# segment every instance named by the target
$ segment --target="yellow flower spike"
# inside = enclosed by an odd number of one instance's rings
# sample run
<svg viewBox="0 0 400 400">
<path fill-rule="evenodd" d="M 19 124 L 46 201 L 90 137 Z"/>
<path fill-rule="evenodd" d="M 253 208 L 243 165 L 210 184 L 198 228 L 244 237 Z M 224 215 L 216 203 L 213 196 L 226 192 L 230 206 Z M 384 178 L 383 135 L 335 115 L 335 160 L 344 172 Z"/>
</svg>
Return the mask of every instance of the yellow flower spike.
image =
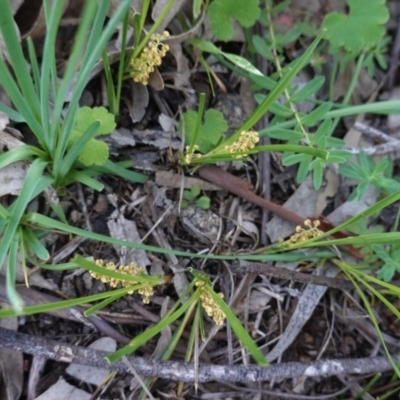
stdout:
<svg viewBox="0 0 400 400">
<path fill-rule="evenodd" d="M 225 315 L 213 298 L 209 292 L 210 289 L 203 280 L 199 280 L 194 284 L 200 289 L 200 294 L 199 298 L 204 311 L 208 316 L 212 318 L 217 325 L 222 325 L 225 319 Z M 223 293 L 217 294 L 223 299 Z"/>
<path fill-rule="evenodd" d="M 169 33 L 165 31 L 161 34 L 156 34 L 152 36 L 152 37 L 140 54 L 139 57 L 130 60 L 131 76 L 134 81 L 146 85 L 148 84 L 148 80 L 150 73 L 154 71 L 155 67 L 161 65 L 162 61 L 169 49 L 169 46 L 161 42 L 165 39 L 169 37 Z"/>
<path fill-rule="evenodd" d="M 184 163 L 186 164 L 190 164 L 192 159 L 195 158 L 199 157 L 202 155 L 200 154 L 195 154 L 195 152 L 199 149 L 198 145 L 194 145 L 192 148 L 191 152 L 189 152 L 190 146 L 186 146 L 185 151 L 186 149 L 186 154 L 184 157 Z"/>
<path fill-rule="evenodd" d="M 128 275 L 140 276 L 145 274 L 145 267 L 138 267 L 134 261 L 128 265 L 122 265 L 118 267 L 113 262 L 109 262 L 104 265 L 104 261 L 100 259 L 95 261 L 96 264 L 101 267 L 106 268 L 112 271 L 115 271 L 121 274 Z M 94 272 L 90 271 L 90 275 L 96 279 L 98 279 L 103 283 L 108 283 L 112 288 L 116 288 L 120 285 L 123 287 L 128 287 L 136 285 L 140 282 L 138 281 L 129 281 L 121 279 L 110 277 Z M 154 290 L 150 283 L 142 283 L 142 287 L 138 291 L 139 294 L 142 295 L 142 300 L 144 304 L 148 304 L 150 301 L 150 297 L 154 295 Z M 136 289 L 132 289 L 134 290 L 128 292 L 128 294 L 133 294 Z"/>
<path fill-rule="evenodd" d="M 148 284 L 144 284 L 143 287 L 138 290 L 138 293 L 142 295 L 142 300 L 144 304 L 149 304 L 150 302 L 150 297 L 153 296 L 154 292 L 154 290 L 152 286 Z"/>
<path fill-rule="evenodd" d="M 238 140 L 230 145 L 225 146 L 225 150 L 231 153 L 243 152 L 245 153 L 234 156 L 237 158 L 241 158 L 247 156 L 246 152 L 254 148 L 255 144 L 259 142 L 259 136 L 258 132 L 254 131 L 242 131 Z"/>
<path fill-rule="evenodd" d="M 296 226 L 295 233 L 290 237 L 289 242 L 292 243 L 299 243 L 307 240 L 313 238 L 317 237 L 323 234 L 323 232 L 317 228 L 321 225 L 319 220 L 312 221 L 308 219 L 304 221 L 304 226 L 308 229 L 306 229 L 301 226 Z"/>
</svg>

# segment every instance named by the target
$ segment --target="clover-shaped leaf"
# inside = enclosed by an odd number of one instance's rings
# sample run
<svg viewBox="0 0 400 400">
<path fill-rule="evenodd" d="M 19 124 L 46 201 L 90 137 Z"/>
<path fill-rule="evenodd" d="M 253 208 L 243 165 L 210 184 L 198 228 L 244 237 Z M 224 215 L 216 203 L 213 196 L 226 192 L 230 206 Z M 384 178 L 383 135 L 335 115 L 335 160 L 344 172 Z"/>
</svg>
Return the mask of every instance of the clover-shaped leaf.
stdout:
<svg viewBox="0 0 400 400">
<path fill-rule="evenodd" d="M 116 125 L 113 114 L 109 113 L 106 108 L 102 107 L 97 107 L 91 108 L 86 106 L 78 109 L 77 112 L 74 129 L 83 133 L 89 128 L 91 124 L 96 121 L 102 122 L 96 134 L 97 135 L 102 135 L 111 133 L 115 129 Z"/>
<path fill-rule="evenodd" d="M 88 107 L 82 107 L 77 110 L 77 113 L 75 119 L 75 125 L 69 139 L 68 146 L 69 150 L 94 122 L 99 121 L 101 124 L 96 132 L 96 136 L 99 135 L 109 134 L 114 130 L 116 126 L 113 114 L 109 113 L 104 107 L 96 107 L 92 108 Z M 91 138 L 82 148 L 78 158 L 80 162 L 86 166 L 97 165 L 103 165 L 109 157 L 109 152 L 108 145 L 101 141 Z"/>
<path fill-rule="evenodd" d="M 81 163 L 86 166 L 97 165 L 102 165 L 106 162 L 109 157 L 109 150 L 108 146 L 105 142 L 92 138 L 83 146 L 81 150 L 78 158 Z M 73 130 L 71 134 L 68 147 L 71 148 L 74 143 L 79 139 L 82 134 L 82 132 L 78 130 Z"/>
<path fill-rule="evenodd" d="M 224 41 L 229 41 L 233 36 L 232 18 L 237 20 L 241 26 L 248 28 L 255 24 L 256 21 L 260 15 L 259 0 L 249 0 L 245 1 L 239 0 L 214 0 L 209 7 L 208 14 L 211 29 L 217 39 Z"/>
<path fill-rule="evenodd" d="M 228 130 L 228 125 L 224 118 L 223 114 L 217 110 L 209 109 L 204 114 L 204 123 L 200 127 L 199 133 L 197 137 L 196 144 L 202 153 L 207 153 L 215 148 L 222 138 L 224 133 Z M 185 143 L 190 144 L 196 129 L 197 116 L 197 112 L 190 110 L 183 114 L 184 121 L 185 137 Z"/>
<path fill-rule="evenodd" d="M 385 0 L 346 0 L 350 10 L 348 16 L 337 12 L 330 13 L 324 18 L 323 26 L 327 31 L 325 37 L 330 41 L 333 48 L 343 48 L 348 52 L 354 54 L 359 54 L 363 51 L 369 50 L 379 44 L 385 33 L 385 29 L 384 25 L 389 18 L 389 14 Z"/>
</svg>

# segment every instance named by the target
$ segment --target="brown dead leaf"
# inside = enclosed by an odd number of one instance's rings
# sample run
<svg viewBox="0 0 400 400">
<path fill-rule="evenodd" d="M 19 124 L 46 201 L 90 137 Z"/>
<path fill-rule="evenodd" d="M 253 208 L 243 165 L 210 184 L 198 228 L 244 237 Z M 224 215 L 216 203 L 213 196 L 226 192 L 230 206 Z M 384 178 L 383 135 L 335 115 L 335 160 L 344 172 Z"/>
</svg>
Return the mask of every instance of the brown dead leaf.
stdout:
<svg viewBox="0 0 400 400">
<path fill-rule="evenodd" d="M 175 1 L 167 15 L 163 19 L 158 29 L 159 32 L 162 32 L 169 24 L 176 15 L 181 9 L 186 0 L 175 0 Z M 170 0 L 157 0 L 153 7 L 152 12 L 152 17 L 153 21 L 157 21 L 156 20 L 167 6 Z"/>
<path fill-rule="evenodd" d="M 132 80 L 130 84 L 132 104 L 131 102 L 128 107 L 131 118 L 134 123 L 141 121 L 145 114 L 145 112 L 149 102 L 149 95 L 147 87 L 141 84 L 137 83 Z"/>
<path fill-rule="evenodd" d="M 8 194 L 15 195 L 19 194 L 25 179 L 27 171 L 29 167 L 29 163 L 22 161 L 11 164 L 0 169 L 0 197 Z M 25 144 L 13 136 L 3 131 L 8 122 L 8 118 L 1 118 L 1 116 L 6 114 L 1 113 L 0 116 L 0 151 L 10 150 L 21 146 Z"/>
<path fill-rule="evenodd" d="M 107 223 L 111 237 L 129 242 L 141 243 L 141 239 L 136 224 L 133 220 L 125 219 L 124 213 L 126 206 L 122 206 L 120 209 L 116 209 L 111 215 Z M 127 265 L 134 261 L 139 266 L 144 267 L 150 265 L 150 262 L 145 251 L 138 249 L 133 249 L 123 246 L 114 246 L 115 249 L 120 258 L 119 263 L 121 265 Z M 109 196 L 108 198 L 110 202 L 115 201 L 114 196 Z"/>
<path fill-rule="evenodd" d="M 40 38 L 44 36 L 46 32 L 46 24 L 44 10 L 41 2 L 33 1 L 25 1 L 18 11 L 15 18 L 21 32 L 21 38 L 25 39 L 30 36 L 33 39 Z M 69 4 L 69 0 L 65 0 L 63 3 L 63 12 L 66 10 Z"/>
<path fill-rule="evenodd" d="M 149 76 L 148 84 L 153 88 L 158 91 L 160 91 L 164 89 L 164 82 L 162 78 L 158 69 L 159 68 L 155 68 L 154 70 Z"/>
<path fill-rule="evenodd" d="M 202 13 L 194 25 L 188 30 L 184 32 L 177 34 L 173 34 L 167 38 L 164 42 L 169 46 L 169 51 L 174 57 L 176 62 L 177 68 L 176 72 L 173 77 L 175 86 L 179 88 L 182 87 L 191 87 L 190 83 L 190 79 L 191 73 L 189 66 L 189 62 L 187 58 L 183 53 L 181 44 L 193 38 L 200 27 L 202 22 L 204 18 L 204 13 Z"/>
<path fill-rule="evenodd" d="M 109 17 L 111 17 L 119 6 L 120 6 L 121 2 L 121 0 L 111 0 L 111 2 L 107 15 Z M 142 0 L 133 0 L 131 5 L 131 9 L 132 15 L 138 11 L 134 11 L 136 10 L 141 10 L 142 8 Z"/>
<path fill-rule="evenodd" d="M 294 194 L 284 203 L 284 207 L 294 212 L 304 218 L 304 220 L 311 216 L 315 216 L 315 208 L 319 192 L 314 189 L 311 175 L 309 175 L 307 179 L 299 186 Z M 279 238 L 284 238 L 293 233 L 294 228 L 294 224 L 277 216 L 275 216 L 266 224 L 266 231 L 272 243 L 278 242 Z"/>
</svg>

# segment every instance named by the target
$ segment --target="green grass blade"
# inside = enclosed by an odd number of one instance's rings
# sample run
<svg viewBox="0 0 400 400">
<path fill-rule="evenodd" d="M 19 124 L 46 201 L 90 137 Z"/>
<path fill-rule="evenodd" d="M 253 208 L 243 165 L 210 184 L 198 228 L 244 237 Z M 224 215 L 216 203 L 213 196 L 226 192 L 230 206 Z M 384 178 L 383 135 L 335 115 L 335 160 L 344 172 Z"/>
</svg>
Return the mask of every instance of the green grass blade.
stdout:
<svg viewBox="0 0 400 400">
<path fill-rule="evenodd" d="M 87 40 L 87 36 L 91 26 L 97 7 L 97 2 L 90 1 L 88 2 L 84 2 L 84 7 L 81 15 L 82 15 L 71 53 L 68 60 L 64 75 L 59 88 L 55 102 L 51 120 L 51 135 L 56 136 L 62 116 L 61 114 L 67 94 L 70 89 L 75 72 L 80 62 Z M 68 130 L 71 128 L 73 121 L 74 114 L 78 106 L 78 102 L 75 99 L 75 102 L 69 104 L 68 113 L 72 107 L 70 118 L 73 120 L 67 125 Z M 57 143 L 57 147 L 58 151 L 62 150 L 60 155 L 55 156 L 55 159 L 60 158 L 63 150 L 62 147 L 67 145 L 66 140 L 64 138 L 65 143 Z"/>
<path fill-rule="evenodd" d="M 62 161 L 56 165 L 54 165 L 54 173 L 57 181 L 62 181 L 68 173 L 74 163 L 78 158 L 86 144 L 95 136 L 98 130 L 101 125 L 101 121 L 94 121 L 89 127 L 79 138 L 72 146 L 68 151 Z"/>
<path fill-rule="evenodd" d="M 0 223 L 3 223 L 10 218 L 10 213 L 1 203 L 0 205 Z M 1 233 L 1 227 L 0 229 L 0 235 Z"/>
<path fill-rule="evenodd" d="M 349 280 L 351 281 L 360 297 L 366 309 L 371 321 L 375 328 L 377 335 L 379 338 L 386 354 L 389 360 L 389 361 L 397 375 L 400 379 L 400 371 L 389 351 L 387 347 L 374 312 L 367 298 L 355 279 L 359 280 L 362 284 L 366 283 L 358 277 L 353 277 L 349 271 L 344 270 L 345 273 Z M 376 295 L 376 290 L 375 293 Z"/>
<path fill-rule="evenodd" d="M 105 76 L 106 80 L 106 88 L 107 92 L 108 106 L 110 111 L 114 116 L 118 113 L 118 109 L 119 105 L 116 100 L 116 96 L 115 87 L 112 74 L 110 62 L 108 55 L 106 50 L 104 50 L 102 56 L 103 63 Z"/>
<path fill-rule="evenodd" d="M 60 185 L 63 186 L 67 186 L 72 183 L 75 182 L 79 182 L 85 186 L 89 187 L 99 192 L 103 190 L 104 189 L 104 185 L 100 182 L 93 178 L 87 174 L 87 171 L 83 171 L 73 170 L 68 173 L 68 174 L 64 179 L 60 181 Z"/>
<path fill-rule="evenodd" d="M 151 37 L 157 30 L 160 25 L 163 21 L 174 4 L 176 0 L 170 0 L 167 4 L 163 9 L 159 16 L 154 22 L 151 26 L 143 40 L 139 44 L 134 50 L 132 57 L 135 58 L 137 57 L 149 41 Z M 144 19 L 146 18 L 147 13 L 142 12 L 141 17 L 141 24 L 144 23 Z M 148 1 L 146 0 L 145 4 L 147 8 Z M 146 11 L 144 7 L 144 11 Z"/>
<path fill-rule="evenodd" d="M 27 43 L 29 58 L 31 66 L 34 85 L 37 93 L 40 93 L 40 74 L 38 62 L 37 58 L 36 53 L 32 39 L 29 36 L 27 39 Z"/>
<path fill-rule="evenodd" d="M 27 173 L 25 181 L 19 196 L 13 205 L 13 209 L 5 229 L 4 234 L 0 243 L 0 269 L 5 261 L 7 254 L 16 234 L 22 218 L 29 203 L 34 197 L 38 190 L 44 190 L 43 183 L 48 186 L 49 180 L 41 180 L 43 171 L 46 166 L 45 162 L 36 159 L 32 164 Z"/>
<path fill-rule="evenodd" d="M 199 104 L 197 113 L 197 117 L 193 135 L 192 139 L 189 145 L 189 149 L 188 149 L 187 153 L 190 154 L 193 152 L 193 148 L 197 141 L 197 138 L 199 134 L 202 121 L 204 113 L 205 101 L 205 93 L 200 93 L 199 100 Z"/>
<path fill-rule="evenodd" d="M 25 122 L 27 123 L 34 133 L 36 137 L 40 138 L 41 134 L 41 125 L 38 121 L 38 118 L 34 114 L 30 105 L 21 92 L 16 83 L 12 75 L 9 71 L 2 57 L 0 57 L 0 75 L 2 78 L 1 83 L 5 91 L 10 98 Z M 1 107 L 4 109 L 4 105 Z"/>
<path fill-rule="evenodd" d="M 51 134 L 50 127 L 50 119 L 49 112 L 51 85 L 52 79 L 57 77 L 57 73 L 55 55 L 55 47 L 57 34 L 62 14 L 64 10 L 64 1 L 53 1 L 45 0 L 43 3 L 44 12 L 46 21 L 46 32 L 43 50 L 43 55 L 41 68 L 40 93 L 40 107 L 42 118 L 43 130 L 45 138 L 46 146 L 50 154 L 53 154 L 55 150 L 56 140 L 56 136 Z M 53 91 L 53 97 L 57 98 L 57 93 Z"/>
<path fill-rule="evenodd" d="M 106 42 L 104 42 L 104 46 L 101 47 L 100 51 L 96 50 L 96 47 L 103 33 L 105 22 L 109 8 L 110 4 L 110 0 L 100 0 L 98 3 L 98 9 L 97 9 L 93 23 L 91 27 L 90 34 L 85 45 L 85 52 L 83 56 L 82 63 L 82 68 L 79 74 L 78 78 L 77 85 L 79 85 L 79 80 L 84 79 L 84 71 L 87 66 L 98 61 L 101 57 L 102 52 L 106 47 Z M 93 58 L 93 54 L 97 51 L 96 59 Z M 92 67 L 89 70 L 89 74 L 93 68 Z M 122 2 L 118 2 L 120 4 L 120 8 Z M 91 57 L 93 59 L 90 61 Z"/>
<path fill-rule="evenodd" d="M 0 154 L 0 169 L 1 169 L 15 162 L 33 159 L 34 158 L 40 158 L 44 159 L 46 156 L 44 152 L 34 146 L 24 145 L 7 151 Z"/>
<path fill-rule="evenodd" d="M 262 352 L 249 334 L 235 315 L 227 304 L 223 300 L 221 297 L 216 294 L 212 288 L 209 292 L 213 299 L 218 305 L 221 308 L 234 332 L 243 345 L 249 352 L 252 356 L 255 361 L 260 365 L 267 366 L 268 362 Z"/>
<path fill-rule="evenodd" d="M 27 249 L 31 250 L 40 260 L 44 260 L 45 261 L 49 259 L 50 255 L 47 249 L 37 237 L 34 232 L 29 228 L 25 228 L 22 232 L 23 239 L 26 244 Z"/>
<path fill-rule="evenodd" d="M 90 308 L 84 312 L 84 316 L 88 317 L 89 316 L 104 308 L 105 307 L 110 304 L 122 297 L 125 295 L 120 294 L 118 295 L 110 296 L 110 297 L 100 302 L 94 306 Z"/>
<path fill-rule="evenodd" d="M 172 314 L 168 316 L 163 318 L 161 321 L 151 328 L 148 329 L 141 334 L 134 338 L 129 344 L 125 346 L 113 353 L 107 356 L 107 360 L 111 363 L 117 361 L 124 356 L 132 353 L 138 349 L 142 345 L 159 333 L 164 329 L 169 326 L 173 323 L 191 307 L 193 303 L 197 302 L 200 294 L 197 290 L 179 309 Z"/>
<path fill-rule="evenodd" d="M 333 119 L 338 117 L 342 117 L 361 114 L 366 113 L 372 113 L 386 115 L 392 114 L 397 116 L 400 112 L 400 100 L 391 100 L 389 101 L 384 101 L 354 106 L 350 106 L 342 107 L 338 109 L 327 112 L 323 118 L 324 119 Z M 297 123 L 296 119 L 291 119 L 291 120 L 274 124 L 258 132 L 260 136 L 264 136 L 268 135 L 268 130 L 282 129 L 286 129 L 294 127 Z"/>
<path fill-rule="evenodd" d="M 123 167 L 118 164 L 111 161 L 112 160 L 107 160 L 103 165 L 104 171 L 106 172 L 130 181 L 133 182 L 141 183 L 143 184 L 147 182 L 148 178 L 148 176 L 143 174 L 131 171 Z"/>
<path fill-rule="evenodd" d="M 85 53 L 84 59 L 85 63 L 82 63 L 82 68 L 79 73 L 74 92 L 71 102 L 77 102 L 86 84 L 94 65 L 101 57 L 102 52 L 111 36 L 129 8 L 131 1 L 129 0 L 122 0 L 118 9 L 115 11 L 105 27 L 102 26 L 99 22 L 103 13 L 108 10 L 108 0 L 101 0 L 100 6 L 99 17 L 96 21 L 96 26 L 100 28 L 101 35 L 93 35 L 93 42 L 94 46 Z"/>
<path fill-rule="evenodd" d="M 313 259 L 318 258 L 325 258 L 337 255 L 333 252 L 328 252 L 324 251 L 311 254 L 298 253 L 290 254 L 265 254 L 253 255 L 255 254 L 213 255 L 191 253 L 184 251 L 179 251 L 147 245 L 116 239 L 72 226 L 37 213 L 29 213 L 24 220 L 25 221 L 37 225 L 38 228 L 49 230 L 59 230 L 67 233 L 84 237 L 93 240 L 111 244 L 163 254 L 173 254 L 177 256 L 209 259 L 218 260 L 234 260 L 241 259 L 259 261 L 284 261 L 288 262 Z"/>
<path fill-rule="evenodd" d="M 21 315 L 32 315 L 40 313 L 45 313 L 60 309 L 78 306 L 88 303 L 91 303 L 97 301 L 102 300 L 111 296 L 126 295 L 130 291 L 129 287 L 116 290 L 78 298 L 69 300 L 64 300 L 51 303 L 37 305 L 31 306 L 23 307 L 21 311 Z M 0 318 L 6 318 L 11 317 L 17 315 L 16 311 L 13 309 L 0 309 Z"/>
<path fill-rule="evenodd" d="M 79 71 L 73 93 L 62 130 L 60 142 L 58 144 L 55 159 L 55 165 L 59 164 L 68 144 L 69 137 L 74 121 L 75 114 L 77 109 L 79 100 L 95 64 L 101 57 L 102 52 L 111 36 L 114 32 L 118 24 L 122 19 L 130 5 L 130 0 L 123 0 L 117 10 L 115 11 L 105 27 L 101 29 L 101 35 L 96 36 L 95 44 L 92 48 L 88 49 L 84 56 L 85 61 Z M 53 121 L 55 121 L 55 116 L 61 116 L 62 107 L 66 93 L 70 85 L 71 81 L 66 79 L 67 86 L 63 83 L 63 88 L 59 90 L 59 95 L 60 99 L 57 103 L 53 116 Z M 95 15 L 99 17 L 96 21 L 96 26 L 98 26 L 103 12 L 108 10 L 109 2 L 106 0 L 101 0 L 100 7 Z M 77 34 L 77 42 L 83 49 L 86 38 L 84 30 L 81 37 Z M 96 4 L 96 2 L 84 2 L 88 4 Z M 77 58 L 73 68 L 79 63 Z M 90 24 L 93 16 L 86 22 Z"/>
<path fill-rule="evenodd" d="M 122 35 L 121 52 L 118 65 L 117 82 L 115 93 L 115 97 L 114 101 L 115 109 L 114 115 L 116 116 L 117 121 L 119 117 L 119 107 L 121 96 L 122 89 L 122 85 L 124 74 L 126 57 L 127 49 L 127 37 L 129 24 L 130 12 L 130 8 L 123 19 Z M 146 5 L 150 1 L 145 1 L 147 2 L 142 2 L 142 13 Z M 136 40 L 136 34 L 135 37 Z"/>
<path fill-rule="evenodd" d="M 38 106 L 39 100 L 32 81 L 22 49 L 21 44 L 17 35 L 13 16 L 9 0 L 0 0 L 0 7 L 1 11 L 0 16 L 0 28 L 2 32 L 5 45 L 7 50 L 21 91 L 24 97 L 31 108 L 35 117 L 40 121 L 40 114 Z"/>
<path fill-rule="evenodd" d="M 22 114 L 11 108 L 5 104 L 1 102 L 0 103 L 0 111 L 6 113 L 10 120 L 20 123 L 25 122 L 27 122 L 26 121 Z"/>
<path fill-rule="evenodd" d="M 8 261 L 6 279 L 6 291 L 7 297 L 17 314 L 21 314 L 24 303 L 22 299 L 16 290 L 16 277 L 17 261 L 19 246 L 19 234 L 20 233 L 16 232 L 10 245 L 8 257 Z"/>
</svg>

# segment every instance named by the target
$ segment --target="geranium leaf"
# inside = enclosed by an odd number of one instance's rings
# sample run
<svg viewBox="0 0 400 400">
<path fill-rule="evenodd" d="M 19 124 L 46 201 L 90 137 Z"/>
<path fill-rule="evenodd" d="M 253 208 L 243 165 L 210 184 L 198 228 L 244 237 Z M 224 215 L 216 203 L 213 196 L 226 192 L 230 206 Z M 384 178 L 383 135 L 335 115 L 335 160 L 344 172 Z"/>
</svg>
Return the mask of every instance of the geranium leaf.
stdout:
<svg viewBox="0 0 400 400">
<path fill-rule="evenodd" d="M 343 48 L 348 52 L 357 55 L 376 46 L 382 39 L 385 33 L 385 28 L 384 24 L 389 20 L 389 14 L 385 0 L 346 0 L 350 10 L 348 15 L 336 12 L 329 13 L 324 19 L 323 26 L 327 31 L 324 37 L 329 40 L 333 48 Z"/>
</svg>

